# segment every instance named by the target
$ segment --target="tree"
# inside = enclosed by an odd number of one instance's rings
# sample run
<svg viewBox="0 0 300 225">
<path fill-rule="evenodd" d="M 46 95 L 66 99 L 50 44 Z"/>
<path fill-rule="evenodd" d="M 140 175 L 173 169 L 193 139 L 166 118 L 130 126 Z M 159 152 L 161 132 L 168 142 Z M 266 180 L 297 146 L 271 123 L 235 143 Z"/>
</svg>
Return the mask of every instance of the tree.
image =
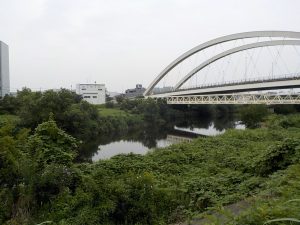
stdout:
<svg viewBox="0 0 300 225">
<path fill-rule="evenodd" d="M 246 106 L 245 106 L 240 109 L 240 113 L 241 119 L 248 129 L 249 128 L 255 128 L 259 127 L 259 123 L 263 121 L 263 119 L 270 113 L 265 105 L 248 105 Z"/>
<path fill-rule="evenodd" d="M 0 112 L 12 114 L 16 114 L 19 107 L 19 103 L 15 97 L 10 95 L 5 95 L 0 101 Z"/>
<path fill-rule="evenodd" d="M 41 124 L 35 129 L 35 133 L 30 137 L 28 142 L 27 151 L 30 156 L 38 165 L 38 169 L 43 169 L 46 165 L 54 163 L 57 164 L 61 164 L 69 166 L 72 162 L 76 155 L 76 150 L 78 147 L 78 143 L 75 138 L 69 135 L 65 132 L 63 130 L 59 129 L 55 121 L 50 117 L 49 121 L 45 122 Z"/>
</svg>

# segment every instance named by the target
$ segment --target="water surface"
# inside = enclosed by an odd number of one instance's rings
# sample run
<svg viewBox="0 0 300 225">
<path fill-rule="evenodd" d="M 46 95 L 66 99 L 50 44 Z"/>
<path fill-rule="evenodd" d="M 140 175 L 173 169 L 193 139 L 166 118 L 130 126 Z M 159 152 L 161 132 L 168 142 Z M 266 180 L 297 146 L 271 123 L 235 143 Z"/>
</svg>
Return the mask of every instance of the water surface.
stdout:
<svg viewBox="0 0 300 225">
<path fill-rule="evenodd" d="M 93 152 L 91 157 L 93 161 L 97 161 L 101 159 L 108 159 L 118 154 L 127 154 L 132 153 L 145 155 L 150 149 L 157 148 L 161 148 L 184 141 L 190 141 L 195 138 L 199 136 L 214 136 L 222 134 L 229 128 L 241 129 L 245 129 L 244 125 L 240 124 L 235 121 L 227 121 L 223 124 L 218 120 L 216 124 L 214 121 L 204 121 L 203 123 L 191 124 L 187 124 L 183 123 L 176 125 L 171 128 L 158 127 L 146 127 L 142 130 L 136 131 L 133 134 L 129 133 L 125 135 L 118 137 L 111 138 L 111 140 L 107 139 L 99 141 L 97 148 Z"/>
</svg>

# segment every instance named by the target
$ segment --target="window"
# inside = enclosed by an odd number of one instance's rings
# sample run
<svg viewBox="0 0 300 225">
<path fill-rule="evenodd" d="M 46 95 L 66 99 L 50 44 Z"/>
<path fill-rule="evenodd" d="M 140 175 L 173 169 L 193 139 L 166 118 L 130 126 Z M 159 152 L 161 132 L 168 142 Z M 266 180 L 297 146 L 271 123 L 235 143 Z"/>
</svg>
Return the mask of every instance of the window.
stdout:
<svg viewBox="0 0 300 225">
<path fill-rule="evenodd" d="M 82 88 L 81 90 L 86 90 L 86 88 Z"/>
<path fill-rule="evenodd" d="M 102 91 L 102 89 L 99 89 L 97 90 Z"/>
<path fill-rule="evenodd" d="M 84 96 L 84 98 L 90 98 L 90 96 Z"/>
<path fill-rule="evenodd" d="M 93 98 L 97 98 L 97 96 L 93 96 Z"/>
</svg>

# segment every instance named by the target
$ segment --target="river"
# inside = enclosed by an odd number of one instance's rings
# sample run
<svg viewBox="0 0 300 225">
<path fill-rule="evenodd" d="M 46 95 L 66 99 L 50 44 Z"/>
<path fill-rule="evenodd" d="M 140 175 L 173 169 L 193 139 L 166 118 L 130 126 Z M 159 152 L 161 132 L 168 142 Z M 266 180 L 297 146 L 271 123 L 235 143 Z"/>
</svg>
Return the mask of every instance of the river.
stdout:
<svg viewBox="0 0 300 225">
<path fill-rule="evenodd" d="M 140 129 L 123 134 L 112 134 L 108 136 L 104 136 L 100 137 L 95 141 L 85 145 L 85 156 L 81 157 L 91 161 L 97 161 L 101 159 L 108 159 L 118 154 L 127 154 L 131 153 L 140 154 L 145 154 L 150 150 L 156 148 L 161 148 L 184 141 L 190 141 L 199 136 L 215 136 L 224 133 L 228 128 L 239 129 L 245 129 L 245 126 L 234 120 L 235 119 L 206 119 L 194 121 L 183 121 L 167 127 L 159 127 L 151 125 L 146 126 Z"/>
</svg>

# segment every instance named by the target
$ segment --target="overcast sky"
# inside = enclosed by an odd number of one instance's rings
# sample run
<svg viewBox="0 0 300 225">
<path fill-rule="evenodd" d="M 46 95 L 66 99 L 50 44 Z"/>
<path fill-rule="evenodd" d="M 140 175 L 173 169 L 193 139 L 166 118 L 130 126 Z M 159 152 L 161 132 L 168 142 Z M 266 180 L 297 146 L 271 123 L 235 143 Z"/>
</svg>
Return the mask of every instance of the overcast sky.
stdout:
<svg viewBox="0 0 300 225">
<path fill-rule="evenodd" d="M 123 91 L 128 88 L 133 87 L 138 83 L 148 86 L 161 70 L 182 53 L 201 43 L 220 36 L 239 32 L 257 30 L 289 30 L 300 31 L 300 0 L 150 0 L 0 0 L 0 40 L 8 44 L 10 48 L 10 56 L 11 86 L 12 92 L 25 86 L 34 89 L 58 88 L 63 87 L 69 88 L 77 83 L 96 82 L 105 83 L 109 91 Z"/>
</svg>

